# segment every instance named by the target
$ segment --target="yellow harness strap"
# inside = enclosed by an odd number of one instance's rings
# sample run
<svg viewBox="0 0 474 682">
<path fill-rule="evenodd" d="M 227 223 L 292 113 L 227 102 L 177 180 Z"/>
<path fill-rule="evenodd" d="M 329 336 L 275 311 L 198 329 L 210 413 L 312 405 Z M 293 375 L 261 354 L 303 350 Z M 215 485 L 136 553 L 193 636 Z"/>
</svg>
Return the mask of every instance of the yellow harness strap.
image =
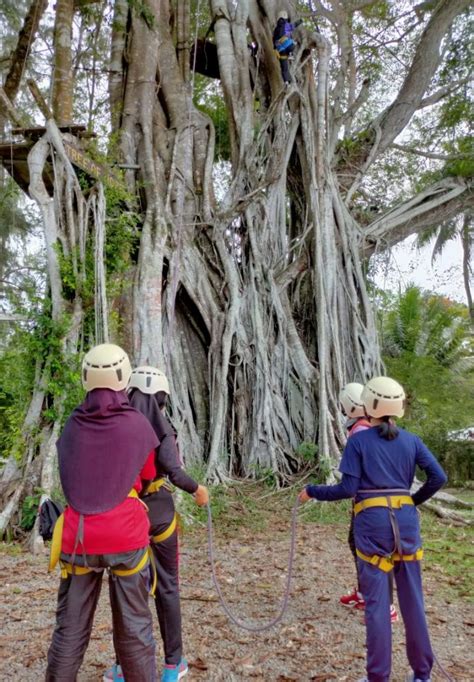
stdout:
<svg viewBox="0 0 474 682">
<path fill-rule="evenodd" d="M 48 568 L 48 572 L 51 572 L 56 566 L 60 558 L 62 541 L 62 536 L 64 524 L 64 513 L 61 513 L 56 522 L 54 526 L 51 545 L 49 563 Z"/>
<path fill-rule="evenodd" d="M 130 576 L 135 574 L 141 571 L 147 564 L 150 558 L 149 548 L 147 548 L 142 557 L 139 563 L 134 567 L 130 569 L 117 569 L 111 568 L 110 571 L 115 575 L 122 577 Z"/>
<path fill-rule="evenodd" d="M 165 478 L 161 478 L 151 482 L 147 489 L 145 494 L 148 495 L 157 492 L 164 486 L 167 490 L 171 491 L 172 489 L 167 479 Z"/>
<path fill-rule="evenodd" d="M 407 495 L 397 495 L 393 496 L 375 497 L 362 500 L 354 505 L 354 515 L 356 515 L 365 509 L 373 507 L 384 507 L 396 509 L 400 509 L 404 505 L 414 505 L 413 499 Z"/>
<path fill-rule="evenodd" d="M 62 538 L 64 523 L 64 512 L 58 518 L 54 526 L 52 540 L 50 550 L 50 555 L 48 568 L 48 572 L 53 571 L 60 559 L 62 544 Z M 132 488 L 126 497 L 136 498 L 146 509 L 148 511 L 147 505 L 140 499 L 136 490 Z M 76 567 L 75 573 L 82 574 L 89 572 L 82 567 Z M 67 577 L 67 572 L 65 575 L 63 568 L 61 568 L 61 575 L 63 577 Z M 61 562 L 61 566 L 65 562 Z M 66 564 L 64 565 L 68 566 L 71 564 Z"/>
<path fill-rule="evenodd" d="M 152 566 L 153 576 L 152 585 L 150 591 L 150 595 L 154 597 L 157 583 L 157 573 L 153 555 L 150 548 L 147 548 L 139 562 L 133 569 L 115 569 L 111 568 L 110 572 L 120 577 L 125 577 L 133 575 L 141 571 L 147 564 L 149 560 Z M 70 575 L 84 575 L 93 571 L 93 568 L 74 565 L 61 561 L 61 578 L 66 578 Z"/>
<path fill-rule="evenodd" d="M 395 553 L 388 557 L 385 557 L 375 554 L 371 556 L 363 554 L 359 549 L 356 549 L 357 556 L 364 561 L 373 565 L 385 572 L 390 572 L 394 567 L 394 563 L 398 561 L 421 561 L 423 557 L 423 549 L 419 548 L 414 554 L 406 555 L 400 555 Z"/>
<path fill-rule="evenodd" d="M 159 534 L 151 537 L 152 542 L 159 543 L 164 541 L 172 535 L 175 531 L 177 527 L 177 523 L 178 521 L 176 512 L 172 521 L 166 530 Z"/>
</svg>

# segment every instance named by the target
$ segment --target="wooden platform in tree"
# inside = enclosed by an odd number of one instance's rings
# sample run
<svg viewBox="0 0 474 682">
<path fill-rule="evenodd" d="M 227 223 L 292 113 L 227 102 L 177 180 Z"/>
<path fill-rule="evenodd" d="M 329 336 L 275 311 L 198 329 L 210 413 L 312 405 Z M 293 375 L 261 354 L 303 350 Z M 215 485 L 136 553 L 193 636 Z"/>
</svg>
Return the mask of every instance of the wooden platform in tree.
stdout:
<svg viewBox="0 0 474 682">
<path fill-rule="evenodd" d="M 35 127 L 24 128 L 20 127 L 12 128 L 11 132 L 14 136 L 21 135 L 31 140 L 36 141 L 44 135 L 46 131 L 45 127 L 39 126 Z M 58 126 L 61 133 L 69 133 L 79 138 L 91 138 L 96 137 L 96 134 L 87 130 L 85 125 L 81 124 L 69 124 L 71 125 Z"/>
<path fill-rule="evenodd" d="M 31 140 L 24 142 L 6 142 L 0 143 L 0 160 L 2 164 L 12 177 L 25 193 L 29 194 L 29 170 L 27 160 L 28 154 L 33 146 L 35 141 Z M 52 196 L 53 194 L 53 170 L 50 162 L 47 162 L 43 174 L 43 179 L 48 192 Z"/>
<path fill-rule="evenodd" d="M 30 180 L 27 159 L 29 151 L 46 130 L 45 128 L 32 128 L 28 129 L 20 129 L 27 139 L 23 142 L 5 141 L 0 143 L 0 161 L 5 168 L 25 193 L 29 194 L 29 184 Z M 76 145 L 63 139 L 64 148 L 69 159 L 75 168 L 81 170 L 95 180 L 99 179 L 106 184 L 117 187 L 122 185 L 120 178 L 115 174 L 111 168 L 95 161 L 79 146 L 79 139 Z M 50 158 L 45 165 L 43 177 L 48 193 L 53 196 L 53 170 Z M 65 126 L 60 128 L 61 132 L 71 132 L 74 127 L 76 133 L 85 130 L 85 126 Z M 27 131 L 34 131 L 28 135 Z"/>
</svg>

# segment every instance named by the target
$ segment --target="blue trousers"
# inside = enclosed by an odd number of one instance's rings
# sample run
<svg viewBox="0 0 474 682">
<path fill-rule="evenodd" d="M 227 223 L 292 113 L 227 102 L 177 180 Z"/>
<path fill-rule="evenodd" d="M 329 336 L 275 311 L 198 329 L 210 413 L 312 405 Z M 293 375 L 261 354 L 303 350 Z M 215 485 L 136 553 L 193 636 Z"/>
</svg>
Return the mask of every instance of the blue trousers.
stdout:
<svg viewBox="0 0 474 682">
<path fill-rule="evenodd" d="M 367 675 L 369 682 L 389 682 L 391 669 L 392 641 L 390 614 L 390 595 L 389 574 L 358 558 L 360 586 L 365 602 L 367 661 Z M 397 588 L 399 605 L 405 628 L 407 657 L 416 679 L 429 680 L 434 658 L 430 642 L 424 608 L 420 561 L 396 562 L 393 570 Z"/>
</svg>

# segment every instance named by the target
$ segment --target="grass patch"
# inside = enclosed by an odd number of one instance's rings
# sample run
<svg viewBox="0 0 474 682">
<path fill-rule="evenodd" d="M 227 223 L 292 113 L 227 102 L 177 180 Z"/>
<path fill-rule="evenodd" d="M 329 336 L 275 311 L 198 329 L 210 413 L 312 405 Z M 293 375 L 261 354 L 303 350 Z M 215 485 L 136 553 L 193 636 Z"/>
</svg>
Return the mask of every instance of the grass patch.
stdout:
<svg viewBox="0 0 474 682">
<path fill-rule="evenodd" d="M 447 525 L 437 521 L 430 513 L 422 513 L 422 534 L 425 553 L 424 570 L 437 576 L 440 591 L 450 598 L 461 598 L 474 604 L 474 597 L 472 589 L 472 577 L 474 573 L 474 529 L 470 527 L 460 527 Z"/>
<path fill-rule="evenodd" d="M 317 523 L 323 525 L 343 525 L 349 527 L 352 501 L 347 499 L 334 502 L 308 502 L 301 508 L 300 517 L 302 521 L 310 523 Z"/>
</svg>

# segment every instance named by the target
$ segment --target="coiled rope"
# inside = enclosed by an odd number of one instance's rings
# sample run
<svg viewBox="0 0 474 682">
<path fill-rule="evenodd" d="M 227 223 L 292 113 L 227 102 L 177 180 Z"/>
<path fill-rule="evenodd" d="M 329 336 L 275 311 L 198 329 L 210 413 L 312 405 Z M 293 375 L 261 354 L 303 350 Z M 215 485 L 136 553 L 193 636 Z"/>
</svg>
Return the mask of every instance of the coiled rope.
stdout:
<svg viewBox="0 0 474 682">
<path fill-rule="evenodd" d="M 300 503 L 299 498 L 297 498 L 293 507 L 291 519 L 290 541 L 286 585 L 279 612 L 271 621 L 262 625 L 255 625 L 239 620 L 232 612 L 224 597 L 216 574 L 215 565 L 215 559 L 213 541 L 213 536 L 212 515 L 210 505 L 207 505 L 208 553 L 212 576 L 213 583 L 217 592 L 221 604 L 224 611 L 232 623 L 238 627 L 251 632 L 263 632 L 270 629 L 280 623 L 287 609 L 291 588 L 296 539 L 297 510 Z"/>
</svg>

